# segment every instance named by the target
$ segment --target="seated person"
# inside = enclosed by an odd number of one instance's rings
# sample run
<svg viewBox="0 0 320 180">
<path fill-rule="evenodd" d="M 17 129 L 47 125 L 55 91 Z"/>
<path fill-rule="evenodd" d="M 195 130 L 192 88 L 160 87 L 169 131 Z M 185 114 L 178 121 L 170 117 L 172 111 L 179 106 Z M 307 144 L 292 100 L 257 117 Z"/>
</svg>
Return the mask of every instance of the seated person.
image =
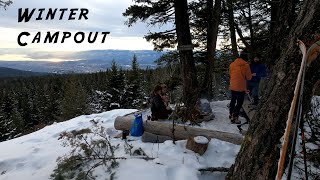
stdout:
<svg viewBox="0 0 320 180">
<path fill-rule="evenodd" d="M 167 91 L 167 86 L 165 84 L 161 84 L 162 92 L 161 90 L 161 95 L 162 99 L 164 102 L 166 106 L 168 106 L 168 102 Z"/>
<path fill-rule="evenodd" d="M 160 85 L 156 85 L 158 86 L 155 86 L 154 90 L 151 96 L 151 116 L 152 116 L 151 120 L 166 119 L 167 119 L 172 112 L 171 108 L 165 104 L 165 103 L 162 98 L 161 93 L 162 95 L 162 88 Z"/>
</svg>

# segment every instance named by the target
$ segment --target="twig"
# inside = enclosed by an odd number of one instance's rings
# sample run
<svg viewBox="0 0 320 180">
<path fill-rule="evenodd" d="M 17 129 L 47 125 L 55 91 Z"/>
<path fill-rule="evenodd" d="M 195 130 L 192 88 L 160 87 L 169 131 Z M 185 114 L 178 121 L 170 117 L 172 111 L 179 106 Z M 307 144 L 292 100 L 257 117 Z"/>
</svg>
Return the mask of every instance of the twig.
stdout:
<svg viewBox="0 0 320 180">
<path fill-rule="evenodd" d="M 198 171 L 203 172 L 209 171 L 210 172 L 228 172 L 229 170 L 229 168 L 221 167 L 207 167 L 209 168 L 204 168 L 198 169 Z"/>
<path fill-rule="evenodd" d="M 95 168 L 101 165 L 102 163 L 103 165 L 103 161 L 101 161 L 95 164 L 87 171 L 86 176 L 87 177 L 89 177 L 89 173 Z"/>
<path fill-rule="evenodd" d="M 83 139 L 89 148 L 93 151 L 96 156 L 100 158 L 100 154 L 97 152 L 95 150 L 93 147 L 92 148 L 90 144 L 87 140 L 86 137 L 85 137 L 82 135 L 81 135 Z"/>
<path fill-rule="evenodd" d="M 102 160 L 112 160 L 125 159 L 123 160 L 130 159 L 140 159 L 149 160 L 153 160 L 156 158 L 152 158 L 147 156 L 138 156 L 122 157 L 110 157 L 102 158 L 93 156 L 89 159 Z M 78 158 L 75 160 L 84 160 L 87 158 Z"/>
</svg>

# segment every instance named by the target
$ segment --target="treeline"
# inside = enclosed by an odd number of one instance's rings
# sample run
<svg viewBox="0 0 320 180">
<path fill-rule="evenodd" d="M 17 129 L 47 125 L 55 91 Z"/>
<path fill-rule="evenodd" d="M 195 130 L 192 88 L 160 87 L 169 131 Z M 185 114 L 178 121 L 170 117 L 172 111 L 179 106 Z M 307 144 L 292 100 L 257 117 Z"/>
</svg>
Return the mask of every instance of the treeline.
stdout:
<svg viewBox="0 0 320 180">
<path fill-rule="evenodd" d="M 140 108 L 145 102 L 154 85 L 162 81 L 161 77 L 156 73 L 160 70 L 146 69 L 140 69 L 135 56 L 132 61 L 132 68 L 128 70 L 124 70 L 113 61 L 112 67 L 104 72 L 100 72 L 88 74 L 50 75 L 51 76 L 25 77 L 0 79 L 0 141 L 5 141 L 36 130 L 38 128 L 50 124 L 67 120 L 80 115 L 87 114 L 98 113 L 117 108 Z"/>
<path fill-rule="evenodd" d="M 182 91 L 181 88 L 181 76 L 180 71 L 179 56 L 173 56 L 169 53 L 156 61 L 158 67 L 154 69 L 140 69 L 135 54 L 132 60 L 132 64 L 130 69 L 122 69 L 113 61 L 111 68 L 106 71 L 88 74 L 77 74 L 55 75 L 27 77 L 5 78 L 0 79 L 0 142 L 14 138 L 34 131 L 54 122 L 61 122 L 85 114 L 99 113 L 117 108 L 144 108 L 148 107 L 148 98 L 155 85 L 161 83 L 166 83 L 170 90 L 169 95 L 171 103 L 181 102 Z M 213 93 L 213 100 L 222 100 L 228 98 L 228 77 L 225 65 L 219 64 L 223 68 L 215 73 Z M 203 77 L 205 69 L 204 65 L 200 64 L 196 66 L 200 80 Z M 221 56 L 219 61 L 228 65 L 228 61 Z"/>
</svg>

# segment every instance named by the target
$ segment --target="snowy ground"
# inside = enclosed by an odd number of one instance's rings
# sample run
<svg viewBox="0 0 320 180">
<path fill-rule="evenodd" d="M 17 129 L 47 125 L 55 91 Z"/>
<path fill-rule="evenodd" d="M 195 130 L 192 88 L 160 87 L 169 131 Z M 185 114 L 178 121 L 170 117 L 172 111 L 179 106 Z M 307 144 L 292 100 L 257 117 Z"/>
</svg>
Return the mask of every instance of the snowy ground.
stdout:
<svg viewBox="0 0 320 180">
<path fill-rule="evenodd" d="M 215 115 L 215 119 L 212 121 L 207 122 L 203 122 L 201 125 L 201 127 L 209 129 L 217 130 L 227 132 L 233 133 L 240 134 L 239 130 L 235 124 L 231 124 L 230 120 L 228 116 L 229 114 L 229 109 L 227 108 L 227 104 L 231 101 L 225 100 L 227 101 L 219 101 L 211 102 L 210 106 L 212 107 L 214 115 Z M 241 117 L 238 119 L 241 120 L 242 123 L 246 122 L 245 118 Z M 246 130 L 248 129 L 248 124 L 242 126 L 243 129 Z"/>
<path fill-rule="evenodd" d="M 41 180 L 50 179 L 50 175 L 57 164 L 56 159 L 70 151 L 70 148 L 61 146 L 63 140 L 58 140 L 59 134 L 65 131 L 78 130 L 85 128 L 92 127 L 90 120 L 94 120 L 106 128 L 110 135 L 117 131 L 112 127 L 116 116 L 120 116 L 137 111 L 132 109 L 120 109 L 98 114 L 77 117 L 68 121 L 51 125 L 31 134 L 12 140 L 0 143 L 0 180 L 14 180 L 18 179 L 33 180 Z M 138 137 L 129 142 L 135 148 L 142 148 L 149 157 L 156 158 L 151 161 L 147 161 L 140 159 L 134 159 L 121 160 L 116 175 L 117 179 L 122 180 L 132 179 L 147 180 L 151 179 L 156 180 L 162 180 L 166 179 L 173 180 L 182 180 L 187 179 L 189 180 L 224 179 L 226 173 L 209 173 L 201 175 L 198 169 L 208 167 L 229 167 L 234 162 L 236 154 L 239 152 L 240 146 L 217 140 L 211 140 L 208 149 L 205 154 L 201 156 L 185 148 L 186 140 L 178 141 L 174 145 L 171 140 L 160 144 L 146 143 L 142 143 Z M 201 124 L 202 127 L 236 133 L 240 133 L 235 125 L 230 123 L 228 118 L 227 101 L 221 101 L 211 103 L 216 118 L 211 122 Z M 125 156 L 123 145 L 124 141 L 120 139 L 112 138 L 111 143 L 115 145 L 120 143 L 120 147 L 116 153 L 117 156 Z M 105 179 L 106 176 L 100 175 L 96 179 Z"/>
<path fill-rule="evenodd" d="M 236 124 L 231 124 L 231 122 L 228 116 L 229 116 L 229 110 L 227 107 L 228 103 L 230 103 L 230 100 L 226 100 L 224 101 L 219 101 L 211 102 L 210 105 L 213 111 L 213 113 L 215 117 L 213 121 L 206 122 L 202 122 L 200 125 L 201 128 L 211 129 L 220 131 L 233 133 L 237 134 L 241 134 Z M 148 115 L 152 114 L 150 110 L 148 110 L 143 113 L 143 119 L 147 119 L 147 115 Z M 239 117 L 239 119 L 243 124 L 247 120 L 243 117 Z M 241 127 L 245 130 L 247 130 L 249 125 L 245 124 Z M 172 123 L 172 121 L 161 121 L 164 122 Z"/>
</svg>

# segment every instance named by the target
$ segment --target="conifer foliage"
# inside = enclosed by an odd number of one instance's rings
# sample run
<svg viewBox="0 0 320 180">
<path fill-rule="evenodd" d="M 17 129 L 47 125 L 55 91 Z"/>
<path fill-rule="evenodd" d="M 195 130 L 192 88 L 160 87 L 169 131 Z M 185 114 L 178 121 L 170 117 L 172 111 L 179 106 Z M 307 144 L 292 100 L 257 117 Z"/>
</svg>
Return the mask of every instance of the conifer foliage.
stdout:
<svg viewBox="0 0 320 180">
<path fill-rule="evenodd" d="M 5 78 L 0 79 L 0 141 L 5 141 L 36 130 L 52 123 L 68 120 L 74 117 L 86 114 L 98 113 L 117 108 L 140 108 L 145 95 L 149 94 L 150 88 L 145 88 L 153 85 L 154 80 L 153 69 L 145 70 L 140 69 L 136 56 L 133 56 L 131 68 L 126 70 L 117 65 L 116 60 L 112 61 L 111 68 L 104 72 L 100 72 L 88 74 L 78 74 L 52 75 L 37 77 L 27 77 Z"/>
</svg>

